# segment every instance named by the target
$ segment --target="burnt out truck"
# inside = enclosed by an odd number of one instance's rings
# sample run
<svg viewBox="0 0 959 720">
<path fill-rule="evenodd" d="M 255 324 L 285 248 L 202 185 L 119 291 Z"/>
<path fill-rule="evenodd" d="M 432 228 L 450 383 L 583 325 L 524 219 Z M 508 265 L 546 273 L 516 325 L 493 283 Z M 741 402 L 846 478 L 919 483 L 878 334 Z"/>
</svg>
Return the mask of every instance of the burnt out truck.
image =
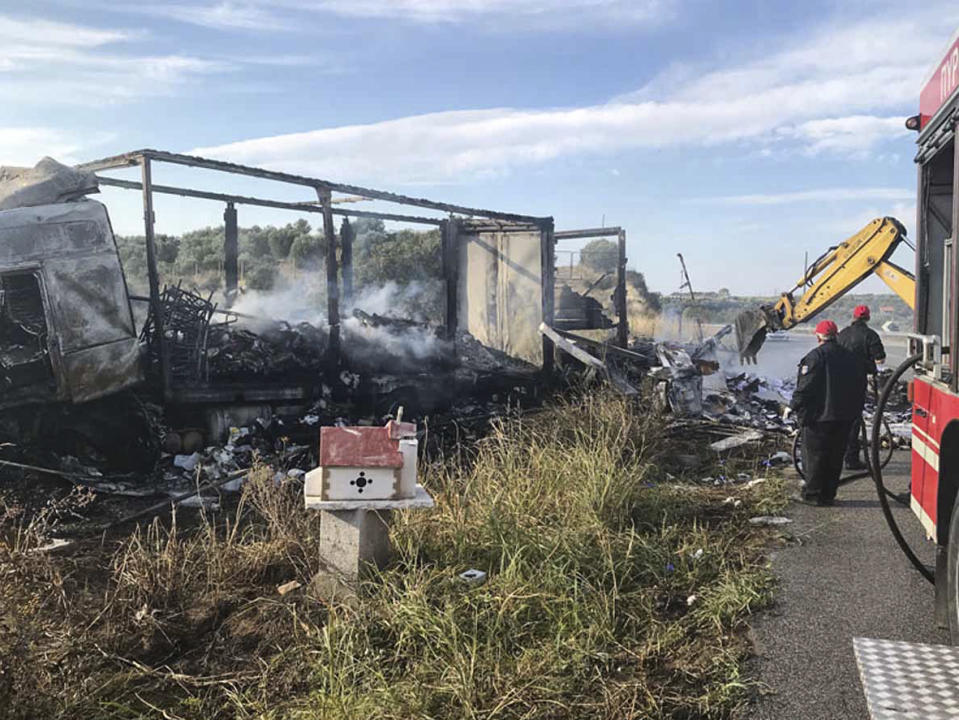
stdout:
<svg viewBox="0 0 959 720">
<path fill-rule="evenodd" d="M 161 412 L 165 428 L 199 430 L 205 442 L 215 443 L 230 428 L 277 411 L 361 405 L 367 417 L 389 413 L 399 405 L 425 412 L 472 395 L 509 392 L 519 383 L 533 384 L 552 367 L 553 345 L 538 333 L 539 324 L 554 321 L 554 236 L 552 219 L 470 208 L 319 179 L 156 150 L 142 150 L 70 167 L 45 159 L 34 168 L 0 168 L 0 445 L 57 448 L 59 454 L 100 455 L 154 457 L 165 429 L 154 420 Z M 301 330 L 288 325 L 273 334 L 285 338 L 279 355 L 311 359 L 296 366 L 304 372 L 217 374 L 228 356 L 246 356 L 237 337 L 263 348 L 267 334 L 229 333 L 242 323 L 225 308 L 161 276 L 156 258 L 154 198 L 159 194 L 224 205 L 222 268 L 226 303 L 238 293 L 238 208 L 253 206 L 320 215 L 326 288 L 324 323 Z M 352 236 L 335 230 L 334 217 L 366 217 L 439 230 L 445 320 L 417 330 L 417 342 L 394 342 L 412 331 L 404 320 L 358 317 L 351 299 L 353 281 Z M 104 186 L 142 193 L 149 296 L 130 294 L 106 206 L 87 197 Z M 155 183 L 151 173 L 160 166 L 173 172 L 215 173 L 221 184 L 216 191 Z M 222 182 L 237 175 L 271 184 L 283 197 L 244 196 L 221 192 Z M 432 215 L 391 212 L 388 203 L 429 210 Z M 380 204 L 374 209 L 356 207 L 357 199 Z M 304 189 L 314 197 L 301 200 L 292 195 Z M 432 350 L 424 356 L 422 338 Z"/>
</svg>

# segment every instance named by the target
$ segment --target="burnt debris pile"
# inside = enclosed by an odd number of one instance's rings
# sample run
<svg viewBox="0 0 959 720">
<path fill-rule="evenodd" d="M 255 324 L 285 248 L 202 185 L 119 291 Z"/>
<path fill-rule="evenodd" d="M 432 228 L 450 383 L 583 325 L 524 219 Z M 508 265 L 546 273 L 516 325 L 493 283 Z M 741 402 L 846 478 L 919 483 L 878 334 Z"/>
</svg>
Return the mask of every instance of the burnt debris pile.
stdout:
<svg viewBox="0 0 959 720">
<path fill-rule="evenodd" d="M 207 355 L 209 366 L 209 375 L 212 381 L 239 382 L 268 378 L 275 379 L 301 379 L 315 375 L 322 368 L 328 345 L 328 334 L 305 321 L 294 325 L 283 322 L 262 323 L 258 332 L 232 323 L 211 327 Z"/>
</svg>

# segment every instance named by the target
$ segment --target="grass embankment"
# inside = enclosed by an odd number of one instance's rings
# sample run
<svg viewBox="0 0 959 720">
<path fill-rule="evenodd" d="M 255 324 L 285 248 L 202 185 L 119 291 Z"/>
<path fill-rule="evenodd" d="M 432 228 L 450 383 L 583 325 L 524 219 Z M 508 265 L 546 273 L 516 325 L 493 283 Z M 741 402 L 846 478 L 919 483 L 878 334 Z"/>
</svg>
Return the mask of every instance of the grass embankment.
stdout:
<svg viewBox="0 0 959 720">
<path fill-rule="evenodd" d="M 399 514 L 394 523 L 395 564 L 355 593 L 330 594 L 310 581 L 317 569 L 317 518 L 303 510 L 297 493 L 274 485 L 269 470 L 255 473 L 235 511 L 215 522 L 209 517 L 185 531 L 181 523 L 155 523 L 121 539 L 56 556 L 32 551 L 43 538 L 45 522 L 16 534 L 17 514 L 10 511 L 0 550 L 0 712 L 8 717 L 131 718 L 682 718 L 734 716 L 750 691 L 740 669 L 749 648 L 742 632 L 745 615 L 769 602 L 772 583 L 762 554 L 763 532 L 747 524 L 748 516 L 776 509 L 782 488 L 774 481 L 748 489 L 702 489 L 666 481 L 662 418 L 639 412 L 617 397 L 561 402 L 532 417 L 506 419 L 475 448 L 425 468 L 425 481 L 439 500 L 435 511 Z M 456 577 L 469 567 L 489 571 L 487 583 L 472 587 Z M 297 578 L 305 587 L 281 597 L 275 585 Z"/>
</svg>

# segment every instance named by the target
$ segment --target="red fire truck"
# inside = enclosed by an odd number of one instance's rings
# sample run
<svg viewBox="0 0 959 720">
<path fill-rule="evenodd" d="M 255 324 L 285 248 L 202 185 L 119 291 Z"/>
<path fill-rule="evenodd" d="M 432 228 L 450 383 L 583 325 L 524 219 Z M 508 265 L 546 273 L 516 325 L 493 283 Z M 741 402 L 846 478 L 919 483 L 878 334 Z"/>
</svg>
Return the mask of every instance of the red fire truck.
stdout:
<svg viewBox="0 0 959 720">
<path fill-rule="evenodd" d="M 954 642 L 959 642 L 959 462 L 959 352 L 950 352 L 953 339 L 959 336 L 959 293 L 956 286 L 959 275 L 959 255 L 956 251 L 959 206 L 958 202 L 959 144 L 956 140 L 959 108 L 959 30 L 936 65 L 921 90 L 919 114 L 906 120 L 907 127 L 918 131 L 918 191 L 916 241 L 915 335 L 911 337 L 911 350 L 914 373 L 910 387 L 913 406 L 912 421 L 911 506 L 929 537 L 937 542 L 935 580 L 937 621 L 948 625 Z M 926 577 L 933 580 L 933 574 L 925 570 Z"/>
</svg>

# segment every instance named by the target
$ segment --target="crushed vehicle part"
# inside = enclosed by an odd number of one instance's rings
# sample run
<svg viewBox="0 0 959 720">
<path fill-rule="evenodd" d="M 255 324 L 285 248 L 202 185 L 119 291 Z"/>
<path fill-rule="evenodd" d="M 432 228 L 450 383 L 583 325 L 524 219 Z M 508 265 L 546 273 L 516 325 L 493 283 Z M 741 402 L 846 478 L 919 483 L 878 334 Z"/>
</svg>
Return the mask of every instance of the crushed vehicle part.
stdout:
<svg viewBox="0 0 959 720">
<path fill-rule="evenodd" d="M 89 194 L 99 192 L 97 178 L 94 173 L 80 170 L 62 164 L 49 157 L 43 157 L 34 168 L 7 166 L 0 167 L 0 210 L 63 203 L 77 200 Z"/>
</svg>

